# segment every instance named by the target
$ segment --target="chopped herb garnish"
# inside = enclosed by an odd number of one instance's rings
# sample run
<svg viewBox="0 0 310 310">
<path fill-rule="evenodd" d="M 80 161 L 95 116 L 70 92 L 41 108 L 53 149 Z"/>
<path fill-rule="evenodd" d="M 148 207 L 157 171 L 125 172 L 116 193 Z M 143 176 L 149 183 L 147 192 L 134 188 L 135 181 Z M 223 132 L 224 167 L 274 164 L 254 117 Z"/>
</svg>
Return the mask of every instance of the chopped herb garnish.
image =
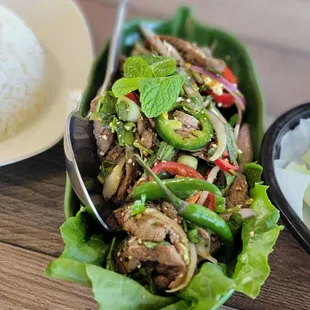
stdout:
<svg viewBox="0 0 310 310">
<path fill-rule="evenodd" d="M 236 113 L 237 114 L 232 115 L 229 120 L 229 122 L 230 126 L 234 127 L 237 123 L 238 119 L 238 114 Z"/>
<path fill-rule="evenodd" d="M 196 227 L 195 229 L 189 230 L 187 233 L 188 238 L 191 242 L 196 244 L 197 242 L 198 244 L 199 240 L 198 231 Z"/>
<path fill-rule="evenodd" d="M 112 240 L 106 260 L 106 269 L 113 271 L 115 271 L 115 264 L 113 260 L 113 252 L 115 244 L 116 239 L 115 236 Z"/>
<path fill-rule="evenodd" d="M 140 214 L 144 212 L 146 208 L 145 201 L 146 203 L 146 195 L 144 194 L 142 194 L 140 200 L 137 200 L 132 204 L 131 209 L 131 216 L 134 216 Z"/>
<path fill-rule="evenodd" d="M 170 245 L 169 242 L 165 241 L 161 242 L 153 242 L 147 241 L 142 243 L 149 249 L 152 249 L 157 246 L 160 245 Z"/>
<path fill-rule="evenodd" d="M 153 222 L 151 225 L 152 229 L 153 227 L 154 229 L 158 227 L 158 222 Z"/>
<path fill-rule="evenodd" d="M 217 213 L 221 213 L 226 212 L 225 198 L 220 196 L 215 196 L 215 208 Z"/>
</svg>

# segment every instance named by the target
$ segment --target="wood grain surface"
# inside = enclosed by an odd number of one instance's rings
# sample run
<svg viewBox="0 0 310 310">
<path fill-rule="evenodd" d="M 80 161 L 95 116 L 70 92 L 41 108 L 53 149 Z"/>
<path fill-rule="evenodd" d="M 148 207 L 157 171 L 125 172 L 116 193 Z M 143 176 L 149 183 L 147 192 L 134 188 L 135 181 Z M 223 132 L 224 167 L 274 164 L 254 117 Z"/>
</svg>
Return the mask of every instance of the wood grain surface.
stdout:
<svg viewBox="0 0 310 310">
<path fill-rule="evenodd" d="M 65 168 L 62 141 L 53 148 L 33 158 L 0 169 L 0 310 L 96 309 L 90 289 L 45 278 L 44 269 L 49 261 L 61 253 L 63 244 L 58 230 L 64 219 L 62 208 L 65 178 Z M 271 118 L 277 116 L 289 108 L 306 101 L 310 98 L 309 84 L 310 78 L 310 21 L 308 17 L 310 10 L 310 1 L 302 0 L 281 0 L 270 1 L 266 0 L 256 1 L 254 6 L 252 1 L 243 0 L 227 1 L 202 1 L 159 0 L 155 1 L 131 0 L 128 18 L 138 17 L 167 18 L 173 15 L 176 8 L 182 3 L 192 6 L 198 18 L 202 21 L 219 26 L 236 34 L 244 40 L 255 62 L 267 103 L 267 113 Z M 251 310 L 310 309 L 310 257 L 295 240 L 286 228 L 280 236 L 274 252 L 270 257 L 271 274 L 263 287 L 261 294 L 255 301 L 240 294 L 234 294 L 222 310 L 240 309 Z M 88 19 L 98 53 L 111 32 L 114 20 L 115 8 L 115 0 L 76 0 Z"/>
</svg>

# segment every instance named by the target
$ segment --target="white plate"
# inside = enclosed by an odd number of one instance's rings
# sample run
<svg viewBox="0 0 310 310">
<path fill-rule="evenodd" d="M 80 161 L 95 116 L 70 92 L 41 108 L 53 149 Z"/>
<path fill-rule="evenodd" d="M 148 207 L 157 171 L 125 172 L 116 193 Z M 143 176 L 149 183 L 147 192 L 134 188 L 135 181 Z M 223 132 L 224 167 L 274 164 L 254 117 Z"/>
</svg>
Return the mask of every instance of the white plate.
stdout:
<svg viewBox="0 0 310 310">
<path fill-rule="evenodd" d="M 46 150 L 54 145 L 62 139 L 64 133 L 65 121 L 68 114 L 75 107 L 76 102 L 68 99 L 77 92 L 80 93 L 84 90 L 94 57 L 90 33 L 84 18 L 76 4 L 72 1 L 68 0 L 0 0 L 0 4 L 12 10 L 30 27 L 37 37 L 46 53 L 48 68 L 48 94 L 49 98 L 48 107 L 34 119 L 32 123 L 23 128 L 19 131 L 14 136 L 0 142 L 0 166 L 16 162 L 38 154 Z"/>
</svg>

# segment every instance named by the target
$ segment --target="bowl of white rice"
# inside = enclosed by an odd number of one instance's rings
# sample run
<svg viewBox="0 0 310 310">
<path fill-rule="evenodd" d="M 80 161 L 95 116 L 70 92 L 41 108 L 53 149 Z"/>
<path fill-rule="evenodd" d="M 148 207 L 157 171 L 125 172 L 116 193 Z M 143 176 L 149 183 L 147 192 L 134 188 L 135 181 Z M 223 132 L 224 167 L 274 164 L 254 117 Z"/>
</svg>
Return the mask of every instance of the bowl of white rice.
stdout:
<svg viewBox="0 0 310 310">
<path fill-rule="evenodd" d="M 37 113 L 39 113 L 47 102 L 46 80 L 47 76 L 46 59 L 44 51 L 40 43 L 35 35 L 27 25 L 13 12 L 3 6 L 0 6 L 0 83 L 0 139 L 5 139 L 17 133 L 21 128 L 22 124 L 29 122 L 36 117 Z"/>
<path fill-rule="evenodd" d="M 51 147 L 62 139 L 67 115 L 76 106 L 78 97 L 85 87 L 92 62 L 94 57 L 91 39 L 85 20 L 76 4 L 69 0 L 59 0 L 47 1 L 29 0 L 25 1 L 15 0 L 2 0 L 0 6 L 0 166 L 16 162 L 31 157 L 44 151 Z"/>
</svg>

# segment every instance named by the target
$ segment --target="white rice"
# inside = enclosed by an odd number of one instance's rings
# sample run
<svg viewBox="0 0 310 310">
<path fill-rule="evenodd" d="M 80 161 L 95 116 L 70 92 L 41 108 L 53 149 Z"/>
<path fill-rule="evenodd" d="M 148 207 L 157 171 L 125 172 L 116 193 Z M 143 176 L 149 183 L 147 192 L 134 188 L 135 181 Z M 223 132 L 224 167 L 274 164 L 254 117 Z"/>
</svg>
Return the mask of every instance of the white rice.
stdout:
<svg viewBox="0 0 310 310">
<path fill-rule="evenodd" d="M 17 130 L 22 130 L 21 125 L 29 121 L 38 114 L 40 107 L 46 101 L 45 88 L 46 63 L 44 51 L 35 35 L 20 18 L 8 9 L 0 5 L 0 138 L 13 134 Z"/>
</svg>

